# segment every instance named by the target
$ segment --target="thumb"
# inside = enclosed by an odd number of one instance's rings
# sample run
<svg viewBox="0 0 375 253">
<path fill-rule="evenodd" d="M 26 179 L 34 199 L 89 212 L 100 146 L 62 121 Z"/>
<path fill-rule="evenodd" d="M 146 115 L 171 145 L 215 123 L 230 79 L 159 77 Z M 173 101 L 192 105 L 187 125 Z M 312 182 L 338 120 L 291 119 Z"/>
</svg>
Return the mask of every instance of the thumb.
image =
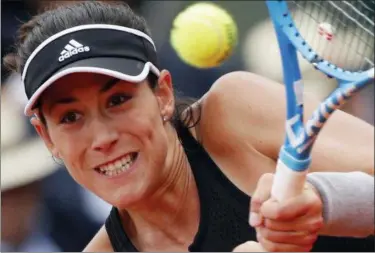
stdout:
<svg viewBox="0 0 375 253">
<path fill-rule="evenodd" d="M 256 189 L 251 198 L 250 209 L 250 213 L 249 222 L 252 227 L 260 226 L 262 222 L 262 218 L 260 214 L 260 210 L 263 203 L 268 200 L 271 196 L 271 191 L 273 180 L 273 174 L 269 173 L 267 173 L 262 175 L 258 181 Z"/>
<path fill-rule="evenodd" d="M 233 252 L 265 252 L 265 251 L 261 246 L 260 244 L 254 241 L 248 241 L 242 244 L 241 244 L 235 248 L 234 248 Z"/>
</svg>

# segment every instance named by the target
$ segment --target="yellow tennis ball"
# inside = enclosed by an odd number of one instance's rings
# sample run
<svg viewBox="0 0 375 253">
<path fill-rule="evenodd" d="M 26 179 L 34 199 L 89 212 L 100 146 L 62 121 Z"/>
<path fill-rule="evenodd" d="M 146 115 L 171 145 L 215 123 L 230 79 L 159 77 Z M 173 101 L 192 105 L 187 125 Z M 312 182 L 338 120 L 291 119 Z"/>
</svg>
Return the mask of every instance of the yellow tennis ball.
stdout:
<svg viewBox="0 0 375 253">
<path fill-rule="evenodd" d="M 182 60 L 188 64 L 200 68 L 207 68 L 219 66 L 224 61 L 232 54 L 233 50 L 237 43 L 237 26 L 230 14 L 222 8 L 212 3 L 201 2 L 192 5 L 179 14 L 178 14 L 173 23 L 173 27 L 170 34 L 171 45 Z"/>
</svg>

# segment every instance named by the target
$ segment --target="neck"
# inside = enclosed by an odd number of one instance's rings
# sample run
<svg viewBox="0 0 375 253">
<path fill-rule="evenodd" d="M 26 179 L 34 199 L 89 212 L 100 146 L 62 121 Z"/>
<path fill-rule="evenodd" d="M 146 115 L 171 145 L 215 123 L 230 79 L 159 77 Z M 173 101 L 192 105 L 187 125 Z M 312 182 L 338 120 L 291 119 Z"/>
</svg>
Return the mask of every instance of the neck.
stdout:
<svg viewBox="0 0 375 253">
<path fill-rule="evenodd" d="M 144 250 L 149 247 L 154 250 L 160 247 L 160 249 L 173 246 L 185 248 L 191 244 L 198 229 L 200 212 L 199 198 L 193 174 L 186 155 L 177 137 L 176 131 L 170 131 L 170 138 L 173 146 L 170 165 L 165 168 L 167 172 L 163 183 L 147 200 L 143 200 L 142 203 L 129 209 L 121 213 L 125 228 L 134 244 L 139 245 Z"/>
</svg>

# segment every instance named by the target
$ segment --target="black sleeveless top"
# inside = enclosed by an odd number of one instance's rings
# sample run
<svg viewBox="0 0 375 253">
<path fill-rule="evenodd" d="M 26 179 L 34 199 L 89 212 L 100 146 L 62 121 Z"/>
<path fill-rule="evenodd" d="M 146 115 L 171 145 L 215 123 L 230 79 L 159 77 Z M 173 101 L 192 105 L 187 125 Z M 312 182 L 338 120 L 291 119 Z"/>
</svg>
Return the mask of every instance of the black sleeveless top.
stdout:
<svg viewBox="0 0 375 253">
<path fill-rule="evenodd" d="M 196 252 L 200 251 L 207 252 L 226 252 L 231 251 L 240 244 L 249 240 L 256 240 L 256 231 L 248 224 L 250 198 L 233 184 L 227 178 L 213 161 L 205 150 L 195 139 L 186 127 L 178 127 L 177 130 L 180 140 L 184 148 L 194 176 L 198 190 L 199 195 L 201 212 L 199 228 L 194 240 L 189 247 L 189 251 Z M 119 252 L 129 251 L 134 252 L 138 251 L 126 234 L 122 226 L 120 217 L 117 209 L 113 207 L 106 221 L 105 226 L 114 251 Z M 370 240 L 369 242 L 357 239 L 321 237 L 318 241 L 313 250 L 316 251 L 373 251 L 374 247 L 374 241 Z"/>
</svg>

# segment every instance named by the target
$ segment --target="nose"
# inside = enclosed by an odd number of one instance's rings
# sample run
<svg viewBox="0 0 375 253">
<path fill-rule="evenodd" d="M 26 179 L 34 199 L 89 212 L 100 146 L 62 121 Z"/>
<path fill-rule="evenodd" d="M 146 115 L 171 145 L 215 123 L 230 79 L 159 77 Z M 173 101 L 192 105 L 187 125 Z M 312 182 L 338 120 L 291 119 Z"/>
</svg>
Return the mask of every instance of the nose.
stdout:
<svg viewBox="0 0 375 253">
<path fill-rule="evenodd" d="M 119 133 L 117 132 L 115 128 L 105 122 L 99 121 L 100 120 L 93 122 L 90 126 L 93 133 L 92 149 L 96 151 L 105 153 L 111 150 L 115 145 L 118 141 L 119 137 Z"/>
</svg>

